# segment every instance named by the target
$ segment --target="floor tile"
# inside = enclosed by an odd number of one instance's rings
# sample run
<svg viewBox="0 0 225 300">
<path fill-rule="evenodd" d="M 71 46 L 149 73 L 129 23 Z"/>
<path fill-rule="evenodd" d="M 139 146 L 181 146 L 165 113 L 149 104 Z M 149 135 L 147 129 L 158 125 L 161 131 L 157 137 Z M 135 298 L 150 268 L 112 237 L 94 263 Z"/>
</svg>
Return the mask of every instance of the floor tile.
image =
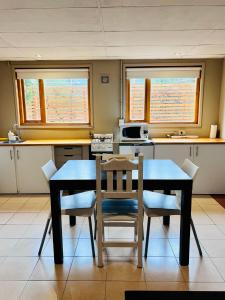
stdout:
<svg viewBox="0 0 225 300">
<path fill-rule="evenodd" d="M 52 300 L 61 299 L 62 297 L 65 286 L 65 282 L 63 281 L 55 281 L 57 282 L 51 281 L 29 281 L 23 291 L 21 295 L 21 300 L 38 300 L 42 299 L 47 300 Z"/>
<path fill-rule="evenodd" d="M 14 214 L 15 213 L 10 213 L 4 212 L 6 213 L 0 213 L 0 224 L 6 224 Z"/>
<path fill-rule="evenodd" d="M 42 239 L 18 239 L 18 240 L 14 247 L 12 248 L 10 253 L 8 254 L 11 256 L 32 257 L 30 256 L 37 257 L 38 255 L 38 251 L 40 246 L 41 240 Z"/>
<path fill-rule="evenodd" d="M 144 269 L 145 277 L 146 281 L 152 281 L 152 282 L 156 281 L 160 282 L 165 281 L 163 282 L 170 281 L 184 281 L 180 267 L 174 257 L 148 257 L 144 264 Z"/>
<path fill-rule="evenodd" d="M 225 257 L 225 240 L 201 240 L 201 242 L 205 250 L 210 257 Z"/>
<path fill-rule="evenodd" d="M 64 256 L 74 256 L 77 245 L 78 240 L 76 239 L 63 239 L 63 250 Z M 42 256 L 53 256 L 53 244 L 52 239 L 48 239 L 46 247 L 42 250 Z"/>
<path fill-rule="evenodd" d="M 33 257 L 6 257 L 6 259 L 1 263 L 0 274 L 0 280 L 9 280 L 7 281 L 14 280 L 28 280 L 36 264 L 38 259 Z"/>
<path fill-rule="evenodd" d="M 187 290 L 187 288 L 186 283 L 182 282 L 162 282 L 164 281 L 158 282 L 149 282 L 147 281 L 146 283 L 148 291 L 149 290 L 155 290 L 176 291 L 183 291 Z"/>
<path fill-rule="evenodd" d="M 224 239 L 225 241 L 225 234 L 215 225 L 196 225 L 195 228 L 199 239 Z"/>
<path fill-rule="evenodd" d="M 20 224 L 32 224 L 33 221 L 37 215 L 37 213 L 23 213 L 17 212 L 8 222 L 9 226 L 11 223 L 11 225 Z"/>
<path fill-rule="evenodd" d="M 63 264 L 58 264 L 57 266 L 54 262 L 54 258 L 52 257 L 41 257 L 39 260 L 32 273 L 30 280 L 36 280 L 47 281 L 51 280 L 55 281 L 60 280 L 67 280 L 67 279 L 72 262 L 72 257 L 64 257 L 64 259 Z"/>
<path fill-rule="evenodd" d="M 25 232 L 28 227 L 28 225 L 4 225 L 0 230 L 0 238 L 22 238 Z"/>
<path fill-rule="evenodd" d="M 11 252 L 12 254 L 12 251 L 18 241 L 18 239 L 2 239 L 1 237 L 0 242 L 0 256 L 8 256 Z"/>
<path fill-rule="evenodd" d="M 136 263 L 121 260 L 119 261 L 107 262 L 106 266 L 107 276 L 107 281 L 144 281 L 144 272 L 143 268 L 138 268 Z"/>
<path fill-rule="evenodd" d="M 223 278 L 225 282 L 225 258 L 212 258 L 212 261 Z"/>
<path fill-rule="evenodd" d="M 100 268 L 97 265 L 97 258 L 96 260 L 91 257 L 75 257 L 73 261 L 69 275 L 68 280 L 79 280 L 88 281 L 88 280 L 92 281 L 97 280 L 97 281 L 106 280 L 106 267 Z"/>
<path fill-rule="evenodd" d="M 179 251 L 180 243 L 179 239 L 169 239 L 169 242 L 171 246 L 175 256 L 178 257 L 179 257 Z M 190 257 L 200 257 L 199 253 L 196 243 L 197 242 L 193 239 L 191 239 L 190 242 Z M 201 246 L 201 249 L 204 257 L 207 257 L 208 255 L 202 246 L 202 245 Z M 201 243 L 202 244 L 202 241 L 200 239 L 200 245 Z"/>
<path fill-rule="evenodd" d="M 188 290 L 203 291 L 225 291 L 225 283 L 218 283 L 214 282 L 212 283 L 206 282 L 208 283 L 203 283 L 189 282 L 191 283 L 187 283 L 187 288 Z"/>
<path fill-rule="evenodd" d="M 125 298 L 125 291 L 128 290 L 145 290 L 147 289 L 146 284 L 145 282 L 129 282 L 125 281 L 123 282 L 107 281 L 106 284 L 106 300 L 124 300 Z"/>
<path fill-rule="evenodd" d="M 223 282 L 223 279 L 209 258 L 202 258 L 204 259 L 198 258 L 190 258 L 189 265 L 188 267 L 183 267 L 181 268 L 185 281 L 194 282 Z"/>
<path fill-rule="evenodd" d="M 91 243 L 90 239 L 79 239 L 76 250 L 75 255 L 76 256 L 92 256 Z M 97 251 L 96 252 L 97 254 Z"/>
<path fill-rule="evenodd" d="M 44 232 L 45 226 L 44 224 L 39 225 L 39 224 L 35 225 L 31 225 L 27 226 L 25 232 L 23 233 L 23 237 L 26 238 L 42 238 Z M 46 238 L 50 238 L 50 235 L 47 234 Z"/>
<path fill-rule="evenodd" d="M 103 281 L 68 281 L 66 285 L 65 291 L 63 296 L 63 300 L 82 300 L 86 299 L 97 300 L 104 300 L 105 298 L 105 282 Z"/>
<path fill-rule="evenodd" d="M 0 281 L 0 299 L 5 300 L 5 299 L 12 300 L 18 300 L 21 294 L 23 289 L 25 286 L 27 282 L 25 281 Z"/>
<path fill-rule="evenodd" d="M 173 252 L 168 240 L 166 239 L 157 239 L 151 238 L 149 239 L 148 252 L 148 256 L 174 256 Z"/>
<path fill-rule="evenodd" d="M 14 198 L 10 198 L 0 206 L 0 211 L 3 212 L 3 211 L 8 212 L 14 212 L 18 211 L 25 203 L 26 201 L 27 200 L 20 197 L 12 197 Z"/>
</svg>

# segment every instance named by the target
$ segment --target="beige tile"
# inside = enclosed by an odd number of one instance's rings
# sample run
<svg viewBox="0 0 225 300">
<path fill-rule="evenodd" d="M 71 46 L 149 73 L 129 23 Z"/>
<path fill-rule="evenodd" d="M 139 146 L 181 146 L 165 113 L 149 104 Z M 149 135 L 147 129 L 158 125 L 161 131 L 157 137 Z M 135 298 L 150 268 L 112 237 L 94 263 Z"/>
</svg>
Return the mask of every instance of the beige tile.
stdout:
<svg viewBox="0 0 225 300">
<path fill-rule="evenodd" d="M 168 240 L 166 239 L 155 239 L 150 238 L 149 240 L 148 251 L 148 256 L 174 256 L 173 252 Z"/>
<path fill-rule="evenodd" d="M 106 267 L 107 277 L 107 281 L 144 281 L 144 272 L 143 268 L 138 268 L 136 263 L 135 262 L 125 261 L 120 260 L 120 261 L 107 262 Z"/>
<path fill-rule="evenodd" d="M 15 212 L 17 211 L 25 204 L 26 200 L 22 198 L 18 197 L 13 197 L 11 198 L 10 198 L 0 206 L 0 211 L 11 212 Z"/>
<path fill-rule="evenodd" d="M 160 281 L 162 282 L 146 282 L 147 288 L 149 290 L 155 290 L 176 291 L 183 291 L 187 290 L 186 283 L 182 282 L 166 282 Z"/>
<path fill-rule="evenodd" d="M 35 225 L 46 224 L 47 219 L 49 215 L 49 214 L 48 210 L 47 212 L 43 212 L 37 213 L 36 217 L 33 219 L 32 224 Z"/>
<path fill-rule="evenodd" d="M 92 256 L 91 246 L 91 242 L 90 239 L 79 239 L 76 250 L 75 255 L 76 256 Z M 95 248 L 96 250 L 96 247 Z M 97 254 L 97 251 L 96 252 Z"/>
<path fill-rule="evenodd" d="M 225 240 L 202 240 L 201 242 L 205 250 L 210 257 L 225 257 Z"/>
<path fill-rule="evenodd" d="M 204 259 L 198 258 L 190 258 L 189 265 L 188 267 L 183 267 L 181 268 L 185 281 L 192 282 L 223 282 L 223 279 L 209 258 L 202 258 Z"/>
<path fill-rule="evenodd" d="M 144 282 L 123 282 L 107 281 L 106 284 L 106 300 L 124 300 L 125 298 L 125 291 L 128 290 L 147 290 L 146 283 Z"/>
<path fill-rule="evenodd" d="M 54 258 L 52 257 L 41 257 L 34 269 L 32 274 L 30 280 L 37 280 L 46 281 L 51 280 L 55 281 L 60 280 L 67 280 L 67 279 L 72 262 L 72 257 L 64 257 L 64 259 L 63 264 L 55 264 L 54 262 Z"/>
<path fill-rule="evenodd" d="M 66 238 L 78 238 L 80 234 L 81 229 L 81 225 L 70 226 L 69 224 L 64 224 L 62 225 L 62 229 L 63 237 Z"/>
<path fill-rule="evenodd" d="M 0 230 L 0 238 L 19 238 L 23 237 L 23 235 L 26 230 L 28 226 L 29 225 L 3 225 L 1 229 Z"/>
<path fill-rule="evenodd" d="M 37 213 L 22 213 L 18 212 L 9 220 L 8 224 L 14 225 L 17 224 L 32 224 L 33 221 L 37 215 Z"/>
<path fill-rule="evenodd" d="M 77 246 L 77 239 L 63 239 L 63 250 L 64 256 L 74 256 L 75 251 Z M 53 256 L 53 244 L 52 239 L 49 239 L 46 246 L 42 251 L 42 256 Z"/>
<path fill-rule="evenodd" d="M 45 199 L 39 198 L 30 198 L 32 199 L 28 199 L 25 203 L 19 210 L 21 212 L 38 212 L 42 210 L 46 204 L 47 204 L 48 200 L 44 198 Z"/>
<path fill-rule="evenodd" d="M 14 214 L 15 213 L 10 213 L 4 212 L 6 213 L 0 213 L 0 224 L 6 224 Z"/>
<path fill-rule="evenodd" d="M 212 261 L 223 278 L 225 281 L 225 258 L 212 258 Z"/>
<path fill-rule="evenodd" d="M 61 299 L 65 286 L 65 282 L 63 281 L 55 281 L 57 282 L 51 281 L 29 281 L 23 291 L 20 299 L 23 300 L 38 300 L 42 299 L 45 300 L 54 300 Z"/>
<path fill-rule="evenodd" d="M 123 258 L 130 257 L 135 257 L 137 256 L 137 252 L 136 248 L 118 247 L 109 247 L 111 248 L 106 248 L 103 255 L 108 258 L 113 257 L 125 257 Z M 117 239 L 111 239 L 111 241 L 120 241 Z M 126 240 L 129 242 L 130 240 L 131 239 Z M 122 240 L 126 241 L 125 239 Z"/>
<path fill-rule="evenodd" d="M 188 290 L 205 291 L 225 291 L 225 283 L 215 283 L 217 282 L 209 283 L 210 282 L 204 283 L 199 283 L 191 282 L 187 284 L 187 288 Z"/>
<path fill-rule="evenodd" d="M 103 281 L 68 281 L 66 285 L 66 288 L 63 296 L 63 300 L 82 300 L 86 299 L 97 300 L 104 300 L 105 298 L 105 282 Z"/>
<path fill-rule="evenodd" d="M 5 203 L 9 198 L 9 197 L 4 195 L 0 195 L 0 208 L 1 206 L 1 205 Z"/>
<path fill-rule="evenodd" d="M 190 242 L 190 257 L 200 257 L 198 249 L 196 243 L 194 239 L 191 239 Z M 180 240 L 178 239 L 169 239 L 169 242 L 171 246 L 175 256 L 178 257 L 179 257 L 179 244 Z M 201 246 L 202 252 L 204 257 L 207 257 L 208 255 L 202 246 L 202 244 Z M 200 243 L 201 244 L 201 240 Z"/>
<path fill-rule="evenodd" d="M 44 232 L 45 224 L 38 225 L 38 224 L 36 225 L 31 225 L 27 226 L 25 232 L 23 233 L 23 237 L 26 238 L 42 238 Z M 50 235 L 48 234 L 47 233 L 46 238 L 50 238 Z"/>
<path fill-rule="evenodd" d="M 12 252 L 12 250 L 15 246 L 18 241 L 18 239 L 13 239 L 9 238 L 11 239 L 0 239 L 0 256 L 8 256 L 10 252 L 11 254 Z"/>
<path fill-rule="evenodd" d="M 214 224 L 213 220 L 205 213 L 203 209 L 199 209 L 201 210 L 193 211 L 192 212 L 192 218 L 195 225 L 200 224 L 210 225 Z"/>
<path fill-rule="evenodd" d="M 158 282 L 167 281 L 184 281 L 180 267 L 174 257 L 148 257 L 144 264 L 144 269 L 145 277 L 146 281 L 154 281 Z"/>
<path fill-rule="evenodd" d="M 3 299 L 14 300 L 18 300 L 22 291 L 26 284 L 26 281 L 0 281 L 0 299 L 5 300 Z"/>
<path fill-rule="evenodd" d="M 1 263 L 0 274 L 0 280 L 28 280 L 37 262 L 37 258 L 31 257 L 8 257 Z"/>
<path fill-rule="evenodd" d="M 202 240 L 203 239 L 224 239 L 225 241 L 225 234 L 215 225 L 197 225 L 195 226 L 198 237 Z"/>
<path fill-rule="evenodd" d="M 95 260 L 91 257 L 75 257 L 73 261 L 71 269 L 69 275 L 68 280 L 81 280 L 85 281 L 89 280 L 91 281 L 98 280 L 96 281 L 106 280 L 106 267 L 100 268 L 97 265 L 97 259 Z"/>
<path fill-rule="evenodd" d="M 199 195 L 197 196 L 193 196 L 193 200 L 197 202 L 201 207 L 205 207 L 207 205 L 219 205 L 217 201 L 215 199 L 208 195 Z"/>
<path fill-rule="evenodd" d="M 39 248 L 40 247 L 41 239 L 18 239 L 17 243 L 15 245 L 11 250 L 9 253 L 9 256 L 21 256 L 25 257 L 27 256 L 31 257 L 32 256 L 37 257 Z"/>
<path fill-rule="evenodd" d="M 225 235 L 225 225 L 216 225 L 219 230 Z"/>
</svg>

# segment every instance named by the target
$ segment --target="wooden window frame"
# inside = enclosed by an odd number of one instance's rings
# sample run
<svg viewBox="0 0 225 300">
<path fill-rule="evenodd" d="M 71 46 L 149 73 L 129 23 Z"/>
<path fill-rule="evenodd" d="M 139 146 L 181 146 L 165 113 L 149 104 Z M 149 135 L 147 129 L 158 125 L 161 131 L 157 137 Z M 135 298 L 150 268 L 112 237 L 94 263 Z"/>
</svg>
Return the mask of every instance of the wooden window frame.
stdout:
<svg viewBox="0 0 225 300">
<path fill-rule="evenodd" d="M 149 79 L 145 79 L 145 118 L 142 120 L 131 120 L 130 117 L 130 80 L 126 78 L 126 92 L 125 97 L 126 101 L 125 112 L 125 120 L 127 123 L 144 122 L 149 124 L 150 125 L 170 126 L 172 125 L 179 126 L 184 124 L 185 125 L 195 125 L 199 124 L 199 122 L 200 114 L 199 116 L 200 102 L 201 80 L 201 74 L 200 76 L 197 80 L 196 86 L 195 107 L 194 118 L 194 122 L 167 122 L 151 123 L 150 114 L 151 91 L 151 80 Z"/>
<path fill-rule="evenodd" d="M 22 79 L 16 79 L 16 83 L 18 100 L 18 111 L 20 123 L 20 126 L 32 126 L 57 127 L 91 127 L 92 118 L 91 117 L 91 95 L 90 88 L 91 90 L 90 82 L 90 78 L 88 78 L 88 86 L 87 84 L 88 92 L 88 118 L 89 122 L 87 123 L 47 123 L 46 120 L 45 98 L 44 91 L 44 80 L 39 78 L 38 82 L 39 88 L 40 108 L 41 116 L 41 120 L 27 120 L 26 113 L 25 93 L 24 86 L 24 80 Z"/>
</svg>

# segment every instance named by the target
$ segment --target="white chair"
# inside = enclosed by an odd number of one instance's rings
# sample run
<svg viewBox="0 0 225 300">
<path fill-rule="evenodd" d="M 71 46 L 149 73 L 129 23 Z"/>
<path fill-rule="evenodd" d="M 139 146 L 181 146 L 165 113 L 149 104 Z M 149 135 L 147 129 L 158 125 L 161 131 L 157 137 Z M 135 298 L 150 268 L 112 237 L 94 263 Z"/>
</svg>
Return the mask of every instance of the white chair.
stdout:
<svg viewBox="0 0 225 300">
<path fill-rule="evenodd" d="M 180 215 L 181 209 L 181 195 L 180 191 L 176 191 L 176 195 L 167 195 L 156 192 L 144 191 L 143 194 L 144 210 L 148 218 L 146 236 L 145 252 L 144 256 L 147 257 L 148 249 L 149 237 L 151 217 L 155 217 L 175 215 Z M 197 174 L 199 167 L 197 166 L 188 159 L 185 160 L 181 168 L 194 180 Z M 190 222 L 199 252 L 200 256 L 202 256 L 202 251 L 200 245 L 194 225 L 192 218 L 191 218 Z"/>
<path fill-rule="evenodd" d="M 95 252 L 92 226 L 91 217 L 94 211 L 95 207 L 96 200 L 96 196 L 94 191 L 89 191 L 66 196 L 62 196 L 61 192 L 61 214 L 65 215 L 74 216 L 79 216 L 88 217 L 91 242 L 92 252 L 93 257 L 95 257 Z M 42 168 L 43 174 L 49 183 L 50 178 L 54 175 L 57 170 L 55 165 L 53 161 L 49 160 Z M 50 212 L 47 220 L 42 239 L 38 254 L 40 257 L 42 250 L 43 246 L 48 229 L 50 224 L 51 218 L 51 212 Z"/>
<path fill-rule="evenodd" d="M 102 256 L 103 252 L 103 248 L 112 247 L 138 247 L 138 267 L 142 267 L 142 240 L 143 232 L 142 232 L 143 216 L 143 155 L 139 154 L 138 161 L 132 162 L 131 160 L 124 158 L 113 157 L 109 160 L 105 161 L 101 161 L 101 156 L 96 156 L 96 191 L 97 207 L 98 249 L 98 266 L 103 267 L 103 260 Z M 137 226 L 137 241 L 136 236 L 132 242 L 122 241 L 121 242 L 115 241 L 105 240 L 103 232 L 105 226 L 121 226 L 119 227 L 129 226 L 130 223 L 133 223 L 133 227 Z M 138 180 L 138 188 L 133 191 L 132 182 L 132 173 L 133 171 L 137 172 Z"/>
</svg>

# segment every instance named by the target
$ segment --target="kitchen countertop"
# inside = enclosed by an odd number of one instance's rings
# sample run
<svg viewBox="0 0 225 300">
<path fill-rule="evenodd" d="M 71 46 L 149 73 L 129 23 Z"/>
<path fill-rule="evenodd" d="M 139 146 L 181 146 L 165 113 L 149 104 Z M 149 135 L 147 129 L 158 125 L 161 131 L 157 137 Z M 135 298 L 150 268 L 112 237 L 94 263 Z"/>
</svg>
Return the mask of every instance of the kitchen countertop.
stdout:
<svg viewBox="0 0 225 300">
<path fill-rule="evenodd" d="M 39 139 L 41 140 L 27 140 L 23 142 L 4 143 L 0 142 L 0 146 L 28 146 L 37 145 L 41 146 L 46 145 L 58 146 L 75 145 L 73 146 L 82 145 L 90 145 L 91 143 L 91 139 L 49 139 L 43 140 Z"/>
<path fill-rule="evenodd" d="M 225 143 L 225 139 L 219 138 L 214 139 L 206 138 L 181 138 L 177 139 L 169 138 L 152 138 L 152 140 L 155 145 L 160 144 L 223 144 Z"/>
<path fill-rule="evenodd" d="M 73 146 L 83 145 L 87 145 L 87 146 L 91 144 L 91 139 L 43 139 L 45 140 L 39 139 L 41 140 L 27 140 L 21 143 L 20 142 L 6 143 L 0 142 L 0 146 L 33 146 L 31 145 L 41 146 L 45 145 L 60 146 L 75 145 Z M 187 138 L 181 138 L 177 139 L 169 138 L 152 138 L 152 142 L 156 145 L 161 144 L 225 144 L 225 139 L 219 138 L 214 139 L 206 138 L 193 138 L 195 139 Z M 120 143 L 118 142 L 114 142 L 118 144 Z M 148 144 L 148 142 L 145 143 Z"/>
</svg>

